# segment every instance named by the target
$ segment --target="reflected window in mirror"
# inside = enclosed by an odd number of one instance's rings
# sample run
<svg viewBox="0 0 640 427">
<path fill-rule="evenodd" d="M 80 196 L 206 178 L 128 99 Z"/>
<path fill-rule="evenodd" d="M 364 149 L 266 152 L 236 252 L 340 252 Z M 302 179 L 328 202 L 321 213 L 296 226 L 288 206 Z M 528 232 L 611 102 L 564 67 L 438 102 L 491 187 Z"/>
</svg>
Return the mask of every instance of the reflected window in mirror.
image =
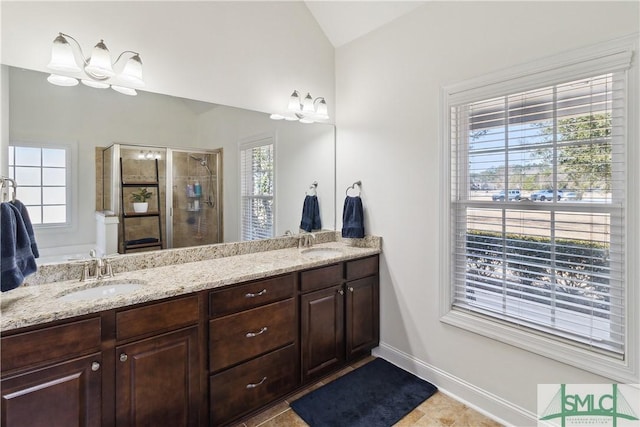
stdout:
<svg viewBox="0 0 640 427">
<path fill-rule="evenodd" d="M 274 236 L 274 196 L 275 162 L 273 138 L 270 137 L 240 144 L 241 203 L 241 237 L 243 241 L 269 238 Z"/>
<path fill-rule="evenodd" d="M 8 171 L 11 178 L 15 180 L 18 186 L 16 196 L 27 208 L 33 227 L 68 226 L 72 216 L 70 198 L 71 191 L 69 178 L 70 160 L 73 156 L 73 145 L 56 145 L 48 143 L 21 143 L 14 143 L 8 147 Z"/>
</svg>

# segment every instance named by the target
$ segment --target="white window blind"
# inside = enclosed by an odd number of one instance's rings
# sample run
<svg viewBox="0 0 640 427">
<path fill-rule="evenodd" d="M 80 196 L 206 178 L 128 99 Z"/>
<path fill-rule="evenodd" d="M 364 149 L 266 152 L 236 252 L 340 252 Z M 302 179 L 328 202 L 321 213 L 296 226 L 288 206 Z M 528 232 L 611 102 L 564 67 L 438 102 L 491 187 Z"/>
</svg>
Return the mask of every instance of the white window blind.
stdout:
<svg viewBox="0 0 640 427">
<path fill-rule="evenodd" d="M 627 70 L 630 66 L 631 53 L 621 49 L 617 54 L 600 56 L 595 61 L 554 68 L 546 73 L 525 73 L 519 77 L 484 85 L 462 84 L 444 94 L 447 112 L 450 177 L 449 231 L 451 258 L 449 262 L 450 310 L 481 319 L 492 320 L 504 330 L 517 330 L 621 360 L 627 358 L 626 267 L 625 263 L 627 198 Z"/>
<path fill-rule="evenodd" d="M 259 142 L 243 145 L 240 150 L 241 174 L 241 213 L 242 217 L 241 226 L 241 240 L 254 240 L 274 237 L 274 146 L 271 138 Z"/>
</svg>

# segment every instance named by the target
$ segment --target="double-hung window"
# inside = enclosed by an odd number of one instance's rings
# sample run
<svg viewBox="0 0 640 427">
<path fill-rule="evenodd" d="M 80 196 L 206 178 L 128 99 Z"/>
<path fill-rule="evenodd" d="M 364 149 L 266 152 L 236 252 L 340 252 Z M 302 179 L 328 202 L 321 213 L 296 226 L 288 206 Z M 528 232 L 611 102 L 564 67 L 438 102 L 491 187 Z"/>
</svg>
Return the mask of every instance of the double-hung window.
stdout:
<svg viewBox="0 0 640 427">
<path fill-rule="evenodd" d="M 576 52 L 573 57 L 553 58 L 497 75 L 444 88 L 443 93 L 446 161 L 449 166 L 446 194 L 446 236 L 442 236 L 450 255 L 443 278 L 442 320 L 614 378 L 637 381 L 637 319 L 635 303 L 639 284 L 631 278 L 629 253 L 637 251 L 637 240 L 629 237 L 635 226 L 629 219 L 637 218 L 637 193 L 627 184 L 638 166 L 628 160 L 638 156 L 635 125 L 629 123 L 637 101 L 630 77 L 634 47 L 627 42 Z"/>
<path fill-rule="evenodd" d="M 243 241 L 268 238 L 274 236 L 274 180 L 275 162 L 273 138 L 271 137 L 243 144 L 240 147 L 241 194 L 241 237 Z"/>
</svg>

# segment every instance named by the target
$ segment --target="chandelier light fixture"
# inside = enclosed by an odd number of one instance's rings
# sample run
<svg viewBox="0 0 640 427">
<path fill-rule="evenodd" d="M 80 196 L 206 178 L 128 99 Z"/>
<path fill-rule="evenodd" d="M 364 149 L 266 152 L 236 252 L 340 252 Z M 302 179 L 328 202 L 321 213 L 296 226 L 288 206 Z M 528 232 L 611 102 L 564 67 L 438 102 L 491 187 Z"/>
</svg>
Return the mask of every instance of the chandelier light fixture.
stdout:
<svg viewBox="0 0 640 427">
<path fill-rule="evenodd" d="M 324 97 L 318 97 L 314 99 L 309 93 L 302 100 L 299 91 L 295 90 L 290 97 L 287 111 L 281 114 L 277 113 L 271 114 L 270 118 L 274 120 L 285 120 L 294 121 L 298 120 L 302 123 L 313 123 L 319 121 L 324 121 L 329 119 L 326 102 Z"/>
<path fill-rule="evenodd" d="M 111 87 L 115 91 L 128 95 L 134 96 L 138 93 L 134 90 L 144 87 L 144 82 L 142 78 L 142 62 L 138 53 L 133 51 L 122 51 L 113 64 L 108 50 L 102 39 L 96 44 L 90 58 L 85 58 L 78 40 L 67 34 L 61 33 L 54 39 L 51 54 L 51 60 L 47 67 L 54 72 L 46 79 L 52 84 L 62 86 L 74 86 L 78 84 L 79 80 L 84 84 L 91 87 L 103 89 Z M 119 61 L 125 57 L 129 57 L 119 73 L 114 72 L 114 67 L 119 69 Z M 73 40 L 77 48 L 80 61 L 79 62 L 72 46 L 67 39 Z"/>
</svg>

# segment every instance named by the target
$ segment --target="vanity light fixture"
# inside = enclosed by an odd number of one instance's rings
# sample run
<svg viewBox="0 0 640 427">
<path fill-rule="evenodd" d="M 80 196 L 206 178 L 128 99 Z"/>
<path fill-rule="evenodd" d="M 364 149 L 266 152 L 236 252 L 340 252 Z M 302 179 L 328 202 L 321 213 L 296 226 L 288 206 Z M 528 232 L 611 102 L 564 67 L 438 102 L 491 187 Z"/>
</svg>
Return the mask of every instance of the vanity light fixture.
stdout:
<svg viewBox="0 0 640 427">
<path fill-rule="evenodd" d="M 323 97 L 312 98 L 309 93 L 301 100 L 300 93 L 295 89 L 290 97 L 287 112 L 280 114 L 277 113 L 271 114 L 270 118 L 274 120 L 280 120 L 299 121 L 302 123 L 313 123 L 317 121 L 324 121 L 329 119 L 326 101 Z"/>
<path fill-rule="evenodd" d="M 78 40 L 67 34 L 61 33 L 54 39 L 51 54 L 51 60 L 47 67 L 55 72 L 46 79 L 52 84 L 62 86 L 77 86 L 79 79 L 85 85 L 96 88 L 111 88 L 116 91 L 124 94 L 133 96 L 137 94 L 136 90 L 145 86 L 142 77 L 142 62 L 138 53 L 133 51 L 123 51 L 112 64 L 109 50 L 101 39 L 95 46 L 90 57 L 85 58 Z M 114 68 L 125 55 L 129 57 L 119 73 L 114 72 Z M 74 54 L 74 50 L 68 39 L 72 40 L 77 47 L 78 52 Z"/>
</svg>

